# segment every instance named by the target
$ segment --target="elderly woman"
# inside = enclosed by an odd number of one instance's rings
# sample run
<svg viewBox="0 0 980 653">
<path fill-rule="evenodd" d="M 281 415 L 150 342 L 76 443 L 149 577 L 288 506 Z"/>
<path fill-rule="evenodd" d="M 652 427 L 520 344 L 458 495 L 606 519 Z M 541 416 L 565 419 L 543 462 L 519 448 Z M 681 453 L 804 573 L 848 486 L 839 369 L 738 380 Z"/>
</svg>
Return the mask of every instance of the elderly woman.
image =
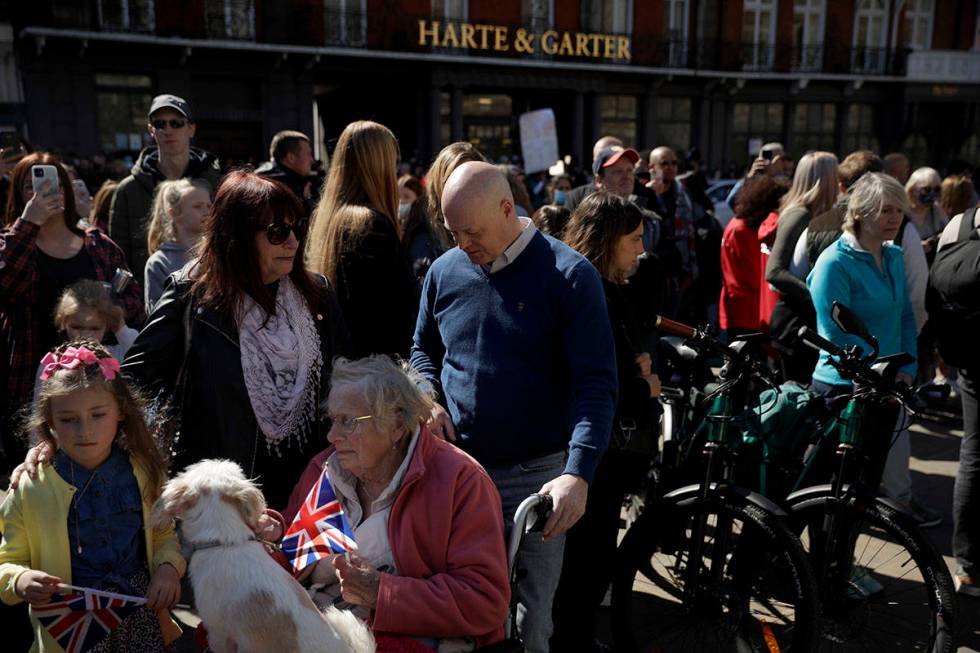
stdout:
<svg viewBox="0 0 980 653">
<path fill-rule="evenodd" d="M 906 194 L 895 179 L 883 173 L 867 173 L 854 184 L 851 191 L 841 237 L 821 254 L 807 280 L 816 312 L 817 329 L 820 335 L 841 346 L 855 344 L 867 349 L 867 344 L 857 337 L 843 333 L 831 318 L 832 304 L 837 301 L 854 311 L 879 343 L 879 357 L 904 352 L 916 356 L 916 324 L 904 274 L 902 249 L 886 242 L 895 238 L 902 224 L 903 211 L 907 206 Z M 889 451 L 881 486 L 889 496 L 906 504 L 922 526 L 936 525 L 937 516 L 916 502 L 912 495 L 909 468 L 910 444 L 907 430 L 902 430 Z M 830 354 L 821 350 L 811 386 L 815 392 L 828 397 L 850 393 L 851 382 L 843 378 L 829 362 Z M 917 364 L 913 361 L 901 369 L 898 378 L 909 385 L 915 377 Z"/>
<path fill-rule="evenodd" d="M 373 613 L 372 626 L 379 638 L 379 650 L 414 650 L 420 645 L 436 650 L 465 651 L 501 640 L 510 596 L 500 497 L 488 475 L 473 458 L 421 428 L 434 405 L 431 390 L 412 372 L 380 354 L 355 361 L 335 360 L 327 409 L 332 425 L 328 437 L 331 447 L 312 459 L 294 491 L 284 516 L 289 523 L 324 468 L 353 529 L 358 553 L 321 560 L 313 570 L 313 581 L 329 601 L 336 595 Z M 410 647 L 398 642 L 410 638 Z"/>
<path fill-rule="evenodd" d="M 935 255 L 939 238 L 949 219 L 939 204 L 942 188 L 941 178 L 935 169 L 928 167 L 915 169 L 905 186 L 905 191 L 908 197 L 908 208 L 906 214 L 912 223 L 918 230 L 930 266 Z"/>
<path fill-rule="evenodd" d="M 142 385 L 154 397 L 172 401 L 180 425 L 173 466 L 177 469 L 205 458 L 227 458 L 241 465 L 247 474 L 260 480 L 269 506 L 282 507 L 311 454 L 325 444 L 325 430 L 320 423 L 318 409 L 333 358 L 346 350 L 346 335 L 336 297 L 326 281 L 305 271 L 300 255 L 305 235 L 305 209 L 288 187 L 245 171 L 230 173 L 216 192 L 197 263 L 172 275 L 147 324 L 131 347 L 122 368 L 125 374 Z M 36 460 L 50 454 L 35 449 L 28 457 L 28 473 Z"/>
</svg>

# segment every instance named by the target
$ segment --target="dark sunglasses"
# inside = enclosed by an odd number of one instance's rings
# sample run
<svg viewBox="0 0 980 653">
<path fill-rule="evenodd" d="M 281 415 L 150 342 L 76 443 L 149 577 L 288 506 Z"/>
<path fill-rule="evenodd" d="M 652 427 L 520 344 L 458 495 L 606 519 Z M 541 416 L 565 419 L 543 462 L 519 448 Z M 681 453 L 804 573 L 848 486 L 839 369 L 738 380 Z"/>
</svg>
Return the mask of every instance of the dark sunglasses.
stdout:
<svg viewBox="0 0 980 653">
<path fill-rule="evenodd" d="M 292 224 L 288 224 L 279 222 L 270 224 L 262 228 L 266 233 L 267 238 L 270 244 L 275 245 L 281 245 L 288 239 L 291 232 L 295 234 L 298 241 L 302 241 L 305 234 L 306 225 L 303 221 Z"/>
<path fill-rule="evenodd" d="M 150 123 L 156 130 L 161 130 L 168 126 L 173 129 L 181 129 L 187 124 L 187 120 L 177 119 L 170 119 L 168 120 L 162 119 L 154 120 Z"/>
</svg>

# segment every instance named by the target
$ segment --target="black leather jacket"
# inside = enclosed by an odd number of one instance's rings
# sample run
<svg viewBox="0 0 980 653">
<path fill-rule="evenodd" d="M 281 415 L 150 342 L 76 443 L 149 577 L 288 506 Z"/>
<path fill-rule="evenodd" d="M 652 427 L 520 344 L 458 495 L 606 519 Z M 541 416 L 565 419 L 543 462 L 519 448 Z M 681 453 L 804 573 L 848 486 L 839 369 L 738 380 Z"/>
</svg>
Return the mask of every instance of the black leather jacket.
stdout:
<svg viewBox="0 0 980 653">
<path fill-rule="evenodd" d="M 159 301 L 126 357 L 121 371 L 142 388 L 150 398 L 172 399 L 180 418 L 180 436 L 175 445 L 173 470 L 178 471 L 190 464 L 208 458 L 229 459 L 241 465 L 247 476 L 258 479 L 270 507 L 283 509 L 295 484 L 312 456 L 326 447 L 329 425 L 318 420 L 318 429 L 304 443 L 281 446 L 279 455 L 269 449 L 251 408 L 242 370 L 237 328 L 232 318 L 211 309 L 195 306 L 189 292 L 191 283 L 184 270 L 172 274 Z M 326 398 L 332 359 L 348 352 L 348 335 L 334 291 L 322 277 L 318 277 L 322 288 L 315 317 L 319 333 L 323 363 L 320 393 L 321 401 Z M 185 325 L 190 322 L 190 342 L 185 341 Z M 178 375 L 184 379 L 177 390 Z"/>
</svg>

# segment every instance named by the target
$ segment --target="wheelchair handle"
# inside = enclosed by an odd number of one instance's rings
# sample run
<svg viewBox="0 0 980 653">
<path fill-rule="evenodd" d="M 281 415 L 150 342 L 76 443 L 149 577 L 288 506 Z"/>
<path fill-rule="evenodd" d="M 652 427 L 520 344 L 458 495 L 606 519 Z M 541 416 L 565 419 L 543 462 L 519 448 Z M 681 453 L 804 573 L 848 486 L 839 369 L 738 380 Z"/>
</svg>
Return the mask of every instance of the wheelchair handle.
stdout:
<svg viewBox="0 0 980 653">
<path fill-rule="evenodd" d="M 697 334 L 697 330 L 693 327 L 666 318 L 662 316 L 657 316 L 655 325 L 657 329 L 666 333 L 688 339 L 694 339 Z"/>
</svg>

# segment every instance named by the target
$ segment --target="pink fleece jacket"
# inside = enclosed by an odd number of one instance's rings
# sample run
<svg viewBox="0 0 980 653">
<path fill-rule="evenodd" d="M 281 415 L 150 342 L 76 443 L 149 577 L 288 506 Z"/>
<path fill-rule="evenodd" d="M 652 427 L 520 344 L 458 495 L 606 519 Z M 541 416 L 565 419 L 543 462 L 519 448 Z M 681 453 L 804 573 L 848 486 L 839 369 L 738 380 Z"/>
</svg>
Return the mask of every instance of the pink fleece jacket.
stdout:
<svg viewBox="0 0 980 653">
<path fill-rule="evenodd" d="M 453 445 L 436 438 L 422 428 L 415 452 L 389 517 L 388 531 L 394 559 L 399 575 L 382 574 L 373 625 L 375 632 L 437 638 L 472 636 L 481 647 L 501 640 L 510 598 L 509 576 L 506 558 L 501 501 L 494 484 L 479 463 Z M 308 464 L 290 498 L 284 517 L 290 523 L 333 452 L 332 447 L 316 455 Z"/>
</svg>

